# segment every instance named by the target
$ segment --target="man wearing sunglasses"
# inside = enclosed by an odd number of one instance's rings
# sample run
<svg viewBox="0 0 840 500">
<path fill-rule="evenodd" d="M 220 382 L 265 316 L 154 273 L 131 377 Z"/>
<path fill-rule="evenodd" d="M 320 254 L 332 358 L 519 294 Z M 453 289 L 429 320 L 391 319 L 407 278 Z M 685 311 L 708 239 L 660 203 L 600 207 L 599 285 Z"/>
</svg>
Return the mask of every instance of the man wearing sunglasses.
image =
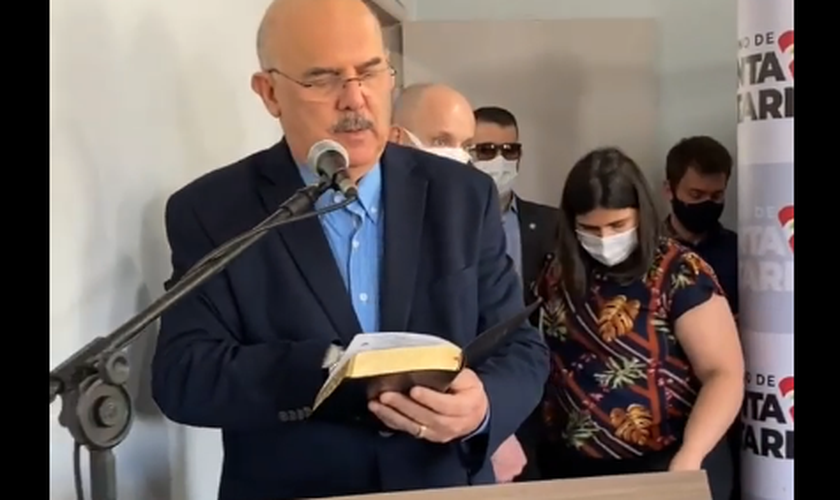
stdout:
<svg viewBox="0 0 840 500">
<path fill-rule="evenodd" d="M 523 148 L 519 140 L 518 124 L 513 114 L 502 107 L 483 107 L 475 110 L 476 129 L 470 151 L 474 165 L 492 177 L 498 188 L 503 216 L 503 225 L 507 240 L 507 250 L 522 281 L 526 303 L 531 303 L 535 298 L 532 285 L 549 254 L 553 251 L 559 216 L 558 209 L 525 200 L 515 194 L 513 188 L 519 169 Z M 536 323 L 536 315 L 531 320 Z"/>
<path fill-rule="evenodd" d="M 423 83 L 408 86 L 404 89 L 395 103 L 390 139 L 394 143 L 417 148 L 433 154 L 463 163 L 470 162 L 470 155 L 467 150 L 475 131 L 475 121 L 470 103 L 464 96 L 452 88 L 441 84 Z"/>
<path fill-rule="evenodd" d="M 526 304 L 536 300 L 533 290 L 533 284 L 550 253 L 554 250 L 559 214 L 557 209 L 525 200 L 517 196 L 513 190 L 523 150 L 519 137 L 518 125 L 515 116 L 509 111 L 500 107 L 482 107 L 475 110 L 476 129 L 470 151 L 474 165 L 492 177 L 499 191 L 507 251 L 523 283 L 524 297 Z M 536 445 L 539 434 L 540 417 L 538 408 L 516 433 L 516 439 L 507 439 L 492 458 L 497 476 L 507 477 L 513 474 L 518 482 L 542 479 L 536 461 Z M 537 324 L 539 317 L 537 312 L 531 319 L 532 323 Z"/>
</svg>

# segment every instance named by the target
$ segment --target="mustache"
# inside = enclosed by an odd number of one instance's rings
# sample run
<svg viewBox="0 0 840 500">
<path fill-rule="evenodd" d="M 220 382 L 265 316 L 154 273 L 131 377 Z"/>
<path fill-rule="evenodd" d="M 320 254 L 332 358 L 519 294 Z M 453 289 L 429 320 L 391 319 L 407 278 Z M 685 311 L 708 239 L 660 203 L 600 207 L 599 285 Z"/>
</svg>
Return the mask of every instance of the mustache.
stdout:
<svg viewBox="0 0 840 500">
<path fill-rule="evenodd" d="M 373 129 L 374 125 L 372 121 L 359 114 L 354 113 L 343 116 L 337 123 L 333 125 L 332 130 L 333 133 L 343 133 L 356 132 Z"/>
</svg>

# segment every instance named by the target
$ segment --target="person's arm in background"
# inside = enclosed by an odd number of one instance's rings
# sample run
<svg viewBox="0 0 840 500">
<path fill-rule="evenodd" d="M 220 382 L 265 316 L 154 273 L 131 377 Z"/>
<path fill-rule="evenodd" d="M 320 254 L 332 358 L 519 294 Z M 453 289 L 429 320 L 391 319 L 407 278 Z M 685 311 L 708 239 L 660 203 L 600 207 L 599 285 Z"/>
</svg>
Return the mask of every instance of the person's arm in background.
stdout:
<svg viewBox="0 0 840 500">
<path fill-rule="evenodd" d="M 684 279 L 670 281 L 687 284 L 680 286 L 671 285 L 671 317 L 678 342 L 685 352 L 695 373 L 702 385 L 688 420 L 682 444 L 671 464 L 673 470 L 698 470 L 706 456 L 720 441 L 725 435 L 740 411 L 744 395 L 744 361 L 739 337 L 733 315 L 715 276 L 710 267 L 693 254 L 689 254 L 699 265 L 689 263 L 685 257 L 681 258 L 676 272 L 681 273 Z"/>
<path fill-rule="evenodd" d="M 548 350 L 539 332 L 526 322 L 511 338 L 511 342 L 495 356 L 475 370 L 482 382 L 489 401 L 489 421 L 484 433 L 469 440 L 471 459 L 481 462 L 498 449 L 502 442 L 512 436 L 538 405 L 542 396 L 544 384 L 548 376 Z M 506 242 L 501 219 L 498 197 L 495 187 L 488 178 L 488 202 L 485 208 L 479 262 L 479 332 L 522 311 L 524 304 L 520 279 L 514 270 L 505 248 Z"/>
<path fill-rule="evenodd" d="M 162 316 L 157 346 L 152 365 L 152 395 L 161 410 L 170 420 L 191 426 L 236 429 L 253 429 L 260 426 L 281 425 L 278 416 L 281 411 L 291 411 L 310 406 L 326 377 L 322 364 L 330 345 L 330 341 L 322 339 L 295 342 L 279 340 L 260 345 L 242 345 L 239 332 L 242 327 L 235 304 L 223 275 L 217 275 L 200 288 L 192 292 Z M 186 193 L 178 192 L 167 201 L 165 218 L 166 230 L 172 254 L 173 273 L 170 284 L 181 278 L 190 267 L 213 249 L 213 243 L 204 232 Z"/>
</svg>

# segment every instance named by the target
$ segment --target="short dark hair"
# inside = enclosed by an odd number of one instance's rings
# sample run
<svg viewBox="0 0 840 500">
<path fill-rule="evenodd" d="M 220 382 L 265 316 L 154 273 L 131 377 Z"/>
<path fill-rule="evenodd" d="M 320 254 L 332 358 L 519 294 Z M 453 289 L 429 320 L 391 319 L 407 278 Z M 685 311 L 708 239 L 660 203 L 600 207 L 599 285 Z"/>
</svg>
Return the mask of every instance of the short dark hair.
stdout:
<svg viewBox="0 0 840 500">
<path fill-rule="evenodd" d="M 514 115 L 508 110 L 500 107 L 492 106 L 485 107 L 480 107 L 474 111 L 474 117 L 476 122 L 491 123 L 504 127 L 514 127 L 518 131 L 518 124 Z"/>
<path fill-rule="evenodd" d="M 561 220 L 558 234 L 557 253 L 561 280 L 570 297 L 576 301 L 583 301 L 587 294 L 590 283 L 592 267 L 596 263 L 580 245 L 576 232 L 576 217 L 588 213 L 597 208 L 612 209 L 634 208 L 638 210 L 638 247 L 626 261 L 608 270 L 607 274 L 621 281 L 632 281 L 645 275 L 652 264 L 660 242 L 661 222 L 648 184 L 638 165 L 618 148 L 609 147 L 594 150 L 579 160 L 569 173 L 563 189 L 561 205 Z"/>
<path fill-rule="evenodd" d="M 702 175 L 711 175 L 724 174 L 728 180 L 731 175 L 733 160 L 728 150 L 719 142 L 710 136 L 693 136 L 695 137 L 684 138 L 671 148 L 666 157 L 666 178 L 672 188 L 676 187 L 684 176 L 689 168 L 693 168 Z"/>
</svg>

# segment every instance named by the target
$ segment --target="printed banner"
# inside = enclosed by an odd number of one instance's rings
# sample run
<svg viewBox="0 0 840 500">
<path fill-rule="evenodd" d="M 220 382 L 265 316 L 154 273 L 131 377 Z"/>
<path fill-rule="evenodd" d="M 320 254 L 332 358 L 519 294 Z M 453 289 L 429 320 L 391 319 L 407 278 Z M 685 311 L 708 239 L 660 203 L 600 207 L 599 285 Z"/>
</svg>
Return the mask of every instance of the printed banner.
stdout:
<svg viewBox="0 0 840 500">
<path fill-rule="evenodd" d="M 793 118 L 794 114 L 793 0 L 738 0 L 738 169 L 740 314 L 739 322 L 746 359 L 746 393 L 742 414 L 744 429 L 742 437 L 742 500 L 793 500 L 794 434 L 793 298 L 794 284 Z"/>
</svg>

